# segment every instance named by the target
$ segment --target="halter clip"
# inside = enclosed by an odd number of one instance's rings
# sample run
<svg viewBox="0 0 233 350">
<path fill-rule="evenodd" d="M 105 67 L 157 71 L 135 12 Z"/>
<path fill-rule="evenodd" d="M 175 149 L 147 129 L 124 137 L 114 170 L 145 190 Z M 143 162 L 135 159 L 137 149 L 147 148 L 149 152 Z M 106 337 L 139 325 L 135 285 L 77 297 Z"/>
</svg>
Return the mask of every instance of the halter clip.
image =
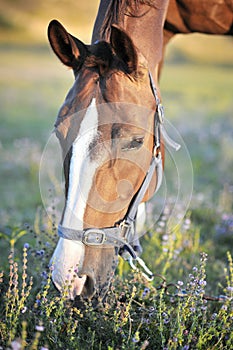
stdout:
<svg viewBox="0 0 233 350">
<path fill-rule="evenodd" d="M 143 277 L 147 279 L 145 280 L 152 281 L 154 279 L 154 275 L 151 271 L 146 265 L 144 261 L 144 260 L 139 257 L 138 257 L 135 259 L 132 258 L 132 256 L 129 256 L 127 260 L 128 260 L 130 267 L 135 271 L 140 271 L 140 268 L 143 270 L 141 272 Z M 134 260 L 138 263 L 140 267 L 139 269 L 134 263 L 133 260 Z"/>
</svg>

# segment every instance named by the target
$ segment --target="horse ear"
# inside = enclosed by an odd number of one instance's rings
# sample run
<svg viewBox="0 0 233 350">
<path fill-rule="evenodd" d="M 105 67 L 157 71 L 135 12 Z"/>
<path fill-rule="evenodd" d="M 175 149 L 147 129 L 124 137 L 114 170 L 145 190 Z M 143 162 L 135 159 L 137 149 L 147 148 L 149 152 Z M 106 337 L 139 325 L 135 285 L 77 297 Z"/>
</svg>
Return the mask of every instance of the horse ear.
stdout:
<svg viewBox="0 0 233 350">
<path fill-rule="evenodd" d="M 116 54 L 127 66 L 128 72 L 132 73 L 136 71 L 138 66 L 138 57 L 137 52 L 132 40 L 124 30 L 119 27 L 115 24 L 111 26 L 111 29 L 110 42 Z"/>
<path fill-rule="evenodd" d="M 48 30 L 48 38 L 51 46 L 53 50 L 58 57 L 65 65 L 74 69 L 79 69 L 85 59 L 87 55 L 87 48 L 84 43 L 79 40 L 68 33 L 64 27 L 57 20 L 53 20 L 49 23 Z"/>
</svg>

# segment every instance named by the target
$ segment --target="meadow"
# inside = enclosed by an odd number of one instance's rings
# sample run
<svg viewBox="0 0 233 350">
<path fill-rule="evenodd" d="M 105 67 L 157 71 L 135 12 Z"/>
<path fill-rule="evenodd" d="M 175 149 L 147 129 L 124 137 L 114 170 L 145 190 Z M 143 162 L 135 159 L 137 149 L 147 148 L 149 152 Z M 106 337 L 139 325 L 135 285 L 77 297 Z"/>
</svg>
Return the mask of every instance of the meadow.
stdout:
<svg viewBox="0 0 233 350">
<path fill-rule="evenodd" d="M 85 308 L 80 309 L 77 304 L 66 300 L 66 295 L 69 285 L 62 295 L 58 294 L 51 282 L 51 270 L 47 266 L 57 240 L 56 227 L 59 216 L 56 204 L 61 193 L 49 192 L 55 180 L 48 187 L 48 194 L 51 204 L 48 209 L 43 206 L 39 183 L 41 155 L 52 132 L 57 111 L 72 83 L 72 74 L 59 63 L 45 44 L 0 44 L 0 123 L 0 191 L 1 195 L 0 216 L 0 349 L 109 349 L 170 349 L 233 349 L 233 266 L 232 262 L 233 230 L 233 185 L 232 181 L 233 167 L 233 122 L 232 118 L 233 102 L 232 97 L 233 85 L 230 43 L 227 38 L 220 46 L 218 37 L 215 41 L 208 40 L 209 52 L 219 52 L 219 44 L 223 53 L 221 58 L 205 55 L 197 46 L 196 57 L 190 56 L 187 46 L 181 47 L 180 41 L 169 50 L 161 81 L 161 89 L 166 112 L 166 117 L 175 129 L 174 136 L 182 141 L 181 159 L 176 158 L 181 166 L 177 173 L 169 148 L 165 172 L 167 195 L 164 206 L 159 205 L 160 193 L 148 204 L 148 219 L 146 233 L 142 238 L 143 258 L 156 276 L 153 282 L 145 281 L 140 272 L 132 272 L 126 262 L 120 260 L 117 273 L 104 303 L 95 308 L 87 301 Z M 180 189 L 184 188 L 173 211 L 177 193 L 176 182 L 178 176 L 181 181 Z M 171 216 L 177 225 L 170 230 Z"/>
</svg>

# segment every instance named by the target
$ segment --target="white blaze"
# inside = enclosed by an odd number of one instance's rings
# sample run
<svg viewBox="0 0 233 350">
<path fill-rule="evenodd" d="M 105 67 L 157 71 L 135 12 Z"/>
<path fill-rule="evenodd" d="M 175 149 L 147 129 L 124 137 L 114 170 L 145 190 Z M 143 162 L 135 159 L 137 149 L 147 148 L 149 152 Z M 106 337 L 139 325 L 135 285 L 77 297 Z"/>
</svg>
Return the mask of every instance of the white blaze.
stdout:
<svg viewBox="0 0 233 350">
<path fill-rule="evenodd" d="M 65 214 L 64 212 L 63 226 L 76 229 L 83 229 L 83 222 L 86 205 L 91 188 L 94 175 L 99 164 L 95 160 L 90 161 L 89 151 L 89 147 L 93 140 L 97 137 L 98 121 L 98 113 L 96 108 L 95 99 L 93 99 L 80 126 L 79 134 L 73 144 L 72 151 L 72 155 L 70 165 L 69 182 L 69 186 Z"/>
<path fill-rule="evenodd" d="M 81 123 L 78 135 L 73 144 L 72 149 L 72 153 L 69 172 L 69 186 L 65 210 L 62 225 L 65 227 L 73 229 L 83 229 L 83 224 L 85 209 L 92 183 L 96 170 L 99 165 L 97 161 L 90 159 L 89 151 L 89 147 L 93 140 L 97 137 L 98 131 L 98 113 L 95 99 L 93 99 Z M 65 281 L 73 279 L 73 275 L 81 268 L 84 256 L 84 245 L 80 242 L 60 238 L 52 258 L 51 262 L 54 266 L 52 277 L 56 286 L 60 291 L 65 286 Z M 69 292 L 69 298 L 73 299 L 75 296 L 80 294 L 86 279 L 86 275 L 81 278 L 77 276 Z"/>
</svg>

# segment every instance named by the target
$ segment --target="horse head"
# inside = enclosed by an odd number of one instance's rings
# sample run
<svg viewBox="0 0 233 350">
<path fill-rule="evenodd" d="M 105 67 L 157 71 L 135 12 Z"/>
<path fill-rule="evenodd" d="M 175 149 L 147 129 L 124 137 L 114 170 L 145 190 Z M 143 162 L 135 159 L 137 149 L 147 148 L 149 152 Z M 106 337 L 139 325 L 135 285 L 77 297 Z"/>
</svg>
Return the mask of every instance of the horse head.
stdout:
<svg viewBox="0 0 233 350">
<path fill-rule="evenodd" d="M 122 222 L 133 199 L 139 191 L 150 165 L 154 146 L 154 118 L 156 107 L 156 102 L 151 83 L 146 59 L 142 56 L 126 32 L 116 25 L 112 26 L 109 42 L 101 41 L 88 46 L 67 32 L 61 24 L 54 20 L 49 24 L 48 35 L 52 49 L 61 61 L 73 70 L 75 80 L 59 112 L 55 125 L 56 131 L 63 153 L 65 185 L 65 203 L 60 226 L 60 237 L 52 258 L 53 270 L 52 277 L 55 285 L 61 291 L 67 283 L 69 298 L 73 299 L 78 295 L 88 298 L 103 298 L 107 291 L 118 262 L 118 254 L 123 238 L 118 236 L 114 242 L 114 236 Z M 155 171 L 141 201 L 147 200 L 154 192 L 158 177 Z M 132 242 L 135 237 L 130 237 Z"/>
</svg>

